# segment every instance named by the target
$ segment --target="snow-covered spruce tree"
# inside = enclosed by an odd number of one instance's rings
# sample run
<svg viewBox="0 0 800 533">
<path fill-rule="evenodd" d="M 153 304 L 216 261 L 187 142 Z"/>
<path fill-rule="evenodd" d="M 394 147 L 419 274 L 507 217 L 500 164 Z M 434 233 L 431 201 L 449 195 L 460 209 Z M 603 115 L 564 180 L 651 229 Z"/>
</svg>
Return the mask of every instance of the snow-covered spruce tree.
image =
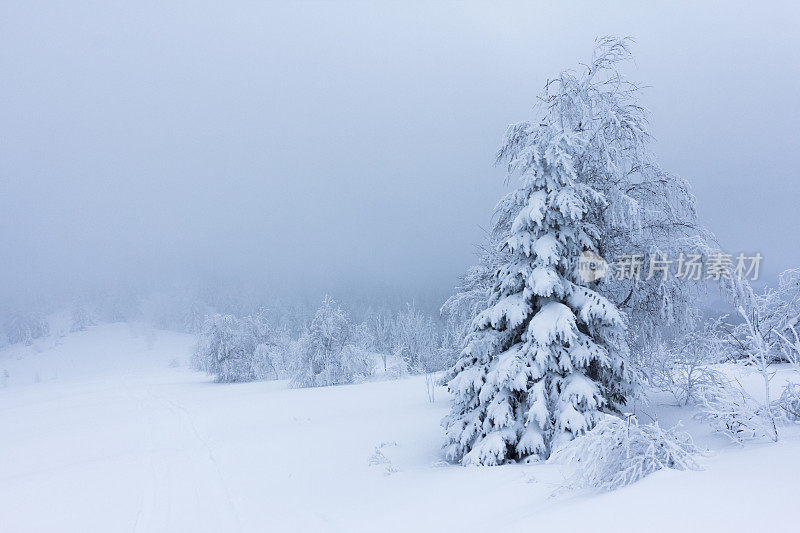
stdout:
<svg viewBox="0 0 800 533">
<path fill-rule="evenodd" d="M 509 126 L 505 142 L 498 153 L 498 162 L 507 164 L 509 173 L 527 165 L 544 138 L 554 129 L 560 130 L 580 146 L 570 155 L 572 166 L 580 181 L 604 196 L 605 206 L 586 214 L 598 229 L 597 252 L 609 262 L 625 256 L 641 256 L 645 262 L 652 258 L 676 260 L 680 254 L 707 254 L 713 251 L 713 235 L 698 223 L 694 198 L 686 181 L 662 169 L 656 162 L 649 148 L 650 136 L 646 110 L 637 102 L 641 87 L 626 80 L 618 68 L 630 58 L 629 40 L 605 36 L 597 40 L 592 60 L 582 69 L 564 71 L 548 83 L 540 101 L 536 119 Z M 703 281 L 656 274 L 648 279 L 649 262 L 643 266 L 641 277 L 607 275 L 597 284 L 597 291 L 613 302 L 628 318 L 628 340 L 634 356 L 655 337 L 682 329 L 692 322 L 691 310 L 698 293 L 704 290 Z M 524 208 L 525 197 L 513 192 L 501 201 L 494 238 L 506 238 L 520 209 Z"/>
<path fill-rule="evenodd" d="M 486 308 L 491 297 L 495 273 L 507 260 L 506 253 L 500 248 L 501 242 L 507 235 L 494 232 L 489 234 L 489 243 L 478 247 L 478 264 L 470 268 L 460 278 L 460 282 L 454 294 L 450 296 L 440 308 L 440 314 L 445 322 L 445 330 L 443 336 L 443 349 L 450 352 L 445 358 L 448 362 L 447 366 L 452 366 L 457 360 L 465 345 L 465 341 L 470 331 L 473 318 L 481 311 Z"/>
<path fill-rule="evenodd" d="M 317 310 L 307 332 L 303 334 L 297 344 L 297 356 L 289 385 L 297 388 L 323 386 L 349 383 L 372 374 L 374 363 L 366 352 L 358 346 L 359 331 L 351 322 L 348 316 L 331 297 L 326 296 L 321 307 Z"/>
<path fill-rule="evenodd" d="M 626 50 L 624 41 L 602 40 L 584 81 L 586 88 L 574 87 L 583 82 L 562 75 L 562 92 L 579 98 L 585 89 L 588 108 L 561 105 L 561 92 L 554 100 L 547 96 L 544 116 L 537 123 L 514 126 L 499 156 L 508 162 L 510 175 L 520 178 L 520 186 L 497 205 L 494 233 L 502 236 L 500 248 L 507 260 L 494 272 L 490 304 L 473 321 L 465 350 L 445 378 L 454 397 L 451 412 L 444 420 L 447 457 L 464 463 L 489 465 L 530 457 L 547 458 L 552 450 L 593 428 L 603 411 L 617 411 L 626 401 L 634 377 L 629 364 L 624 319 L 617 306 L 597 291 L 598 282 L 587 282 L 578 277 L 577 262 L 583 252 L 599 252 L 609 226 L 606 217 L 609 210 L 623 217 L 624 210 L 607 196 L 608 185 L 589 170 L 600 168 L 586 162 L 605 160 L 604 169 L 619 171 L 629 164 L 626 146 L 630 136 L 642 135 L 634 121 L 631 132 L 611 123 L 630 118 L 622 103 L 613 101 L 615 91 L 621 91 L 614 64 Z M 604 90 L 603 80 L 611 86 L 599 103 L 594 92 Z M 595 137 L 620 135 L 616 145 L 611 137 L 598 145 Z"/>
</svg>

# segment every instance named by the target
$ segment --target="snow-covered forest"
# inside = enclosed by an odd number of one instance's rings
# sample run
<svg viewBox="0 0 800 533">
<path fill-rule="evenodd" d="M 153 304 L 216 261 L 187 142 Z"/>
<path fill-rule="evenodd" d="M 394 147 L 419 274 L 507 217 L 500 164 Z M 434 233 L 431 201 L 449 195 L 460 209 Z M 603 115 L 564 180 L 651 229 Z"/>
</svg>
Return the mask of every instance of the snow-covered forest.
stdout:
<svg viewBox="0 0 800 533">
<path fill-rule="evenodd" d="M 557 7 L 537 4 L 239 4 L 200 7 L 179 3 L 135 6 L 6 5 L 0 11 L 0 64 L 9 75 L 0 87 L 0 237 L 0 531 L 496 531 L 543 528 L 585 531 L 792 531 L 798 526 L 787 504 L 800 471 L 800 253 L 792 243 L 799 224 L 793 148 L 798 147 L 797 64 L 796 6 L 627 5 Z"/>
</svg>

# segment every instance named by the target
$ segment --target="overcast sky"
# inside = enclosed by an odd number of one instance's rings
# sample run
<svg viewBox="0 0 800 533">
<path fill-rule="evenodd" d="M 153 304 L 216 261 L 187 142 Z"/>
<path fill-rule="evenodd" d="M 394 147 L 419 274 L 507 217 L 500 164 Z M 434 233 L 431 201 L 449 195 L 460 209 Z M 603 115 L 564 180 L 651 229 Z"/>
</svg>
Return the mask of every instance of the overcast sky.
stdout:
<svg viewBox="0 0 800 533">
<path fill-rule="evenodd" d="M 800 264 L 798 166 L 800 103 L 800 10 L 791 3 L 734 3 L 657 7 L 638 2 L 601 6 L 595 2 L 556 7 L 535 4 L 360 3 L 158 2 L 1 2 L 0 20 L 0 298 L 127 280 L 172 280 L 212 274 L 219 279 L 250 279 L 286 290 L 343 292 L 356 285 L 376 292 L 390 287 L 414 295 L 447 293 L 458 275 L 474 261 L 474 249 L 504 188 L 501 171 L 491 166 L 507 124 L 529 118 L 534 100 L 548 77 L 588 59 L 597 34 L 632 35 L 636 40 L 630 78 L 651 86 L 644 95 L 657 141 L 653 148 L 662 165 L 692 183 L 702 217 L 730 252 L 762 252 L 767 276 Z"/>
</svg>

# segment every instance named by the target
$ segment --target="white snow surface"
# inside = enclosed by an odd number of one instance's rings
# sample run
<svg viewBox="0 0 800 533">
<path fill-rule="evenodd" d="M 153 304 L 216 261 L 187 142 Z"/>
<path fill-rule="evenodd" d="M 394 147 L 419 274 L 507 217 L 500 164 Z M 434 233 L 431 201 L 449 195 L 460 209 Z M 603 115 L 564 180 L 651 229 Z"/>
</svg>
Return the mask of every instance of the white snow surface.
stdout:
<svg viewBox="0 0 800 533">
<path fill-rule="evenodd" d="M 0 532 L 55 531 L 98 532 L 135 531 L 307 531 L 311 532 L 442 531 L 476 532 L 546 530 L 603 531 L 790 531 L 794 513 L 790 501 L 800 475 L 800 431 L 784 428 L 780 443 L 754 443 L 740 448 L 712 434 L 686 410 L 653 403 L 644 410 L 666 426 L 683 419 L 701 448 L 710 450 L 700 472 L 663 471 L 614 493 L 573 492 L 564 486 L 564 468 L 550 463 L 466 468 L 442 462 L 440 420 L 447 411 L 449 399 L 443 389 L 437 389 L 435 404 L 427 401 L 424 377 L 309 389 L 288 389 L 286 381 L 216 385 L 205 375 L 186 369 L 195 340 L 192 336 L 150 329 L 142 325 L 113 324 L 92 327 L 87 331 L 40 340 L 30 347 L 14 345 L 0 349 Z"/>
</svg>

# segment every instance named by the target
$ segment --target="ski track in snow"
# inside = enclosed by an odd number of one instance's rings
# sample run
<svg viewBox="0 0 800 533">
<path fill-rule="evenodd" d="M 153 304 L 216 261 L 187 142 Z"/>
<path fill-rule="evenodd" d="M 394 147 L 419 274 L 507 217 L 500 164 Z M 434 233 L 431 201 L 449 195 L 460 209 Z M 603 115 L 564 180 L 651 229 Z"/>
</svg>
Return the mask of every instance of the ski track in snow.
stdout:
<svg viewBox="0 0 800 533">
<path fill-rule="evenodd" d="M 133 531 L 150 531 L 158 529 L 159 524 L 171 523 L 172 501 L 175 497 L 182 498 L 182 494 L 174 492 L 175 483 L 168 459 L 165 455 L 171 453 L 193 452 L 199 447 L 204 460 L 193 462 L 192 468 L 180 474 L 189 476 L 195 500 L 199 503 L 214 503 L 212 492 L 223 492 L 229 511 L 228 516 L 223 518 L 228 530 L 242 531 L 239 515 L 222 471 L 206 438 L 201 434 L 188 410 L 175 400 L 156 394 L 151 387 L 146 387 L 137 400 L 143 415 L 149 417 L 149 444 L 147 450 L 147 464 L 152 474 L 152 485 L 143 487 L 141 502 L 133 527 Z"/>
</svg>

